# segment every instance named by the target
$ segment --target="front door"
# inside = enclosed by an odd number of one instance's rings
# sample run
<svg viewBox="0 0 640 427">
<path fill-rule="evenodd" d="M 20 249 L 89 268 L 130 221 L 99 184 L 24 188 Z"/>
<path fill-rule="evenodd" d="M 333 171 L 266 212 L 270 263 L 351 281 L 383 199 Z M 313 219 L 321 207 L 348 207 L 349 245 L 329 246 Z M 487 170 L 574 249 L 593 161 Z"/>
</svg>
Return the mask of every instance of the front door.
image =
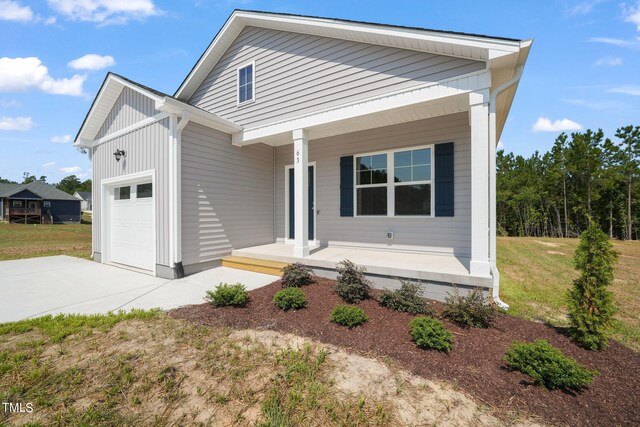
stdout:
<svg viewBox="0 0 640 427">
<path fill-rule="evenodd" d="M 309 165 L 308 170 L 308 191 L 309 195 L 308 200 L 308 217 L 309 219 L 308 240 L 315 240 L 315 165 Z M 294 168 L 289 166 L 287 175 L 288 189 L 288 223 L 287 225 L 288 231 L 287 235 L 289 239 L 295 239 L 295 201 Z"/>
</svg>

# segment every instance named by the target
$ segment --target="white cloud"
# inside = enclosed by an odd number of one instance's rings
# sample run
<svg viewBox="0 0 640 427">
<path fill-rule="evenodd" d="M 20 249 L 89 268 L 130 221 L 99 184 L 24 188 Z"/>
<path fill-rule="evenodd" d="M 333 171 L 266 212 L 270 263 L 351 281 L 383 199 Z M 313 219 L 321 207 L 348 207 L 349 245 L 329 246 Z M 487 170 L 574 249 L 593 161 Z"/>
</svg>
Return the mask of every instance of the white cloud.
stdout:
<svg viewBox="0 0 640 427">
<path fill-rule="evenodd" d="M 640 1 L 638 1 L 636 6 L 625 7 L 625 22 L 633 23 L 636 27 L 639 32 L 640 30 Z"/>
<path fill-rule="evenodd" d="M 497 145 L 497 150 L 503 150 L 505 147 L 504 143 L 500 140 Z"/>
<path fill-rule="evenodd" d="M 623 64 L 623 59 L 619 57 L 606 56 L 606 57 L 599 58 L 596 62 L 595 65 L 600 66 L 619 66 Z"/>
<path fill-rule="evenodd" d="M 582 125 L 578 123 L 571 120 L 565 118 L 560 120 L 556 120 L 552 122 L 549 118 L 545 117 L 539 117 L 532 127 L 532 132 L 550 132 L 573 131 L 577 131 L 582 129 Z"/>
<path fill-rule="evenodd" d="M 587 40 L 591 42 L 602 43 L 616 46 L 625 47 L 631 46 L 633 44 L 631 41 L 622 39 L 605 37 L 593 37 Z"/>
<path fill-rule="evenodd" d="M 623 86 L 614 87 L 612 88 L 607 90 L 607 92 L 612 93 L 617 93 L 635 96 L 640 96 L 640 86 L 638 85 L 625 85 Z"/>
<path fill-rule="evenodd" d="M 78 70 L 98 70 L 115 65 L 115 59 L 111 56 L 102 56 L 95 54 L 88 54 L 73 60 L 68 63 L 68 67 Z"/>
<path fill-rule="evenodd" d="M 616 101 L 606 100 L 600 99 L 596 101 L 581 99 L 565 99 L 562 101 L 570 104 L 585 107 L 594 110 L 598 110 L 617 109 L 624 108 L 624 105 Z"/>
<path fill-rule="evenodd" d="M 0 108 L 6 109 L 13 108 L 18 108 L 22 107 L 22 104 L 18 101 L 14 99 L 10 100 L 2 99 L 0 99 Z"/>
<path fill-rule="evenodd" d="M 82 170 L 81 167 L 77 166 L 73 166 L 69 167 L 64 167 L 60 169 L 61 172 L 69 174 L 72 174 L 80 172 Z"/>
<path fill-rule="evenodd" d="M 0 60 L 0 92 L 18 92 L 32 90 L 40 90 L 47 93 L 64 95 L 79 96 L 83 94 L 83 86 L 86 76 L 82 75 L 75 75 L 70 78 L 53 79 L 48 73 L 48 69 L 37 57 L 17 58 L 2 57 Z"/>
<path fill-rule="evenodd" d="M 152 16 L 161 14 L 161 11 L 154 5 L 153 0 L 48 0 L 49 6 L 57 12 L 73 20 L 96 22 L 106 25 L 111 24 L 123 24 L 133 19 L 140 20 Z"/>
<path fill-rule="evenodd" d="M 30 21 L 34 19 L 34 15 L 32 9 L 28 6 L 21 6 L 18 2 L 11 0 L 0 0 L 0 20 L 26 22 Z"/>
<path fill-rule="evenodd" d="M 48 168 L 52 167 L 56 165 L 56 162 L 49 162 L 42 165 L 43 168 Z"/>
<path fill-rule="evenodd" d="M 594 7 L 603 2 L 605 0 L 582 0 L 567 9 L 568 14 L 573 15 L 584 15 L 590 13 Z"/>
<path fill-rule="evenodd" d="M 52 17 L 47 18 L 43 21 L 44 25 L 55 25 L 57 22 L 57 18 L 54 16 L 50 16 Z"/>
<path fill-rule="evenodd" d="M 53 136 L 50 140 L 51 142 L 56 143 L 65 144 L 71 142 L 72 138 L 71 135 L 63 135 L 61 136 Z"/>
<path fill-rule="evenodd" d="M 33 124 L 31 117 L 0 117 L 0 130 L 4 130 L 25 131 L 30 130 Z"/>
</svg>

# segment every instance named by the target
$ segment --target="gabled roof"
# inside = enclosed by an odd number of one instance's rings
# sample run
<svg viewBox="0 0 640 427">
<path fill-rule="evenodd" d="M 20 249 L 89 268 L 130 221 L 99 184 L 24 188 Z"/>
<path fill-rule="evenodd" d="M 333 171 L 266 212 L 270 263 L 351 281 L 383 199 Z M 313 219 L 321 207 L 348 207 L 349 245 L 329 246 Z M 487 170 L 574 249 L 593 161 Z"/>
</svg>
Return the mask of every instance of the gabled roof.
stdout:
<svg viewBox="0 0 640 427">
<path fill-rule="evenodd" d="M 238 131 L 242 129 L 239 125 L 221 118 L 216 115 L 178 100 L 170 95 L 141 84 L 117 74 L 108 72 L 76 136 L 74 146 L 89 147 L 97 134 L 124 88 L 127 87 L 155 101 L 155 109 L 164 113 L 176 113 L 179 117 L 189 113 L 190 120 L 230 133 Z"/>
<path fill-rule="evenodd" d="M 0 198 L 9 198 L 14 195 L 23 191 L 27 190 L 39 197 L 48 200 L 62 200 L 79 201 L 78 199 L 68 193 L 64 192 L 49 184 L 39 181 L 35 181 L 27 184 L 0 184 Z"/>
<path fill-rule="evenodd" d="M 92 193 L 90 192 L 76 192 L 73 196 L 78 195 L 81 199 L 82 200 L 87 201 L 91 201 L 92 195 Z"/>
<path fill-rule="evenodd" d="M 507 55 L 518 54 L 521 50 L 531 44 L 530 40 L 523 41 L 515 39 L 422 28 L 398 26 L 330 18 L 246 10 L 235 10 L 212 41 L 176 92 L 174 97 L 182 101 L 188 101 L 220 58 L 244 28 L 250 26 L 342 39 L 365 43 L 382 45 L 470 59 L 487 61 Z"/>
</svg>

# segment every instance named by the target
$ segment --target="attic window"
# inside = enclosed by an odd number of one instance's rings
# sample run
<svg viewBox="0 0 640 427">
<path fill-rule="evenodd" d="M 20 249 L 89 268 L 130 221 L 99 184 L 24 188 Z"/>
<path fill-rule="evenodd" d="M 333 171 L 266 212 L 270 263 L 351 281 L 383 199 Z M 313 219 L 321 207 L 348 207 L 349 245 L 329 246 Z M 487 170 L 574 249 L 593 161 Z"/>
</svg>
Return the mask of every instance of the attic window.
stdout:
<svg viewBox="0 0 640 427">
<path fill-rule="evenodd" d="M 238 67 L 237 89 L 237 97 L 238 105 L 240 105 L 254 101 L 254 86 L 255 78 L 254 67 L 254 63 L 252 63 L 239 68 Z"/>
</svg>

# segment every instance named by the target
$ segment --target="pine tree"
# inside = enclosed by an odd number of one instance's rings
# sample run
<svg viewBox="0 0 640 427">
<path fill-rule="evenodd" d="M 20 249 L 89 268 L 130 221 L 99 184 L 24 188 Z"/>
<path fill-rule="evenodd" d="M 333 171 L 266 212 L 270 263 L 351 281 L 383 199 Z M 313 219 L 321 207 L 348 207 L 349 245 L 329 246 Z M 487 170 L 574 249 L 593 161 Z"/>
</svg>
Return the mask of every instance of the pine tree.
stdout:
<svg viewBox="0 0 640 427">
<path fill-rule="evenodd" d="M 612 293 L 606 289 L 613 282 L 613 267 L 617 259 L 617 254 L 606 235 L 592 220 L 589 226 L 580 236 L 580 242 L 576 251 L 574 259 L 575 266 L 581 273 L 580 277 L 574 280 L 573 286 L 568 295 L 568 301 L 569 317 L 572 325 L 570 332 L 574 340 L 582 346 L 591 350 L 601 350 L 607 347 L 606 334 L 616 309 L 613 304 Z"/>
</svg>

